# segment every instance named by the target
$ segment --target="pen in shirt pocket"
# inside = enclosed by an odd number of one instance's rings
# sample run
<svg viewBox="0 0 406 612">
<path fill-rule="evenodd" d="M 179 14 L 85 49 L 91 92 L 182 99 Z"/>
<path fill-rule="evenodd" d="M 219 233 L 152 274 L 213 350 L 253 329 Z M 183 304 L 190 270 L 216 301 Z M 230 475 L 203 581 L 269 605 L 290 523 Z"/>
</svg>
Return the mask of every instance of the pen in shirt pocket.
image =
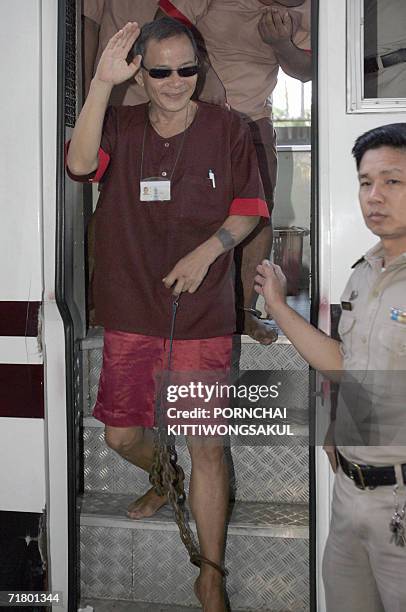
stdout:
<svg viewBox="0 0 406 612">
<path fill-rule="evenodd" d="M 215 177 L 214 173 L 212 169 L 209 169 L 208 173 L 208 177 L 212 184 L 212 186 L 215 190 L 216 187 L 216 184 Z"/>
</svg>

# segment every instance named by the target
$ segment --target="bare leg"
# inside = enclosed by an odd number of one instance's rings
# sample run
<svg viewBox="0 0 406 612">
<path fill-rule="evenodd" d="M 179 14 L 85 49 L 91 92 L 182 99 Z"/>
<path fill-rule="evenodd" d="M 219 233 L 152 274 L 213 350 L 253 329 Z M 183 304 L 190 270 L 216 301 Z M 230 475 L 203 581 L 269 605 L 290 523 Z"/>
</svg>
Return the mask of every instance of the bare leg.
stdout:
<svg viewBox="0 0 406 612">
<path fill-rule="evenodd" d="M 205 557 L 219 565 L 223 564 L 225 537 L 225 528 L 228 506 L 228 471 L 222 442 L 217 439 L 206 439 L 188 438 L 188 445 L 192 461 L 192 468 L 189 492 L 189 501 L 192 513 L 196 523 L 201 554 Z M 195 592 L 206 612 L 227 612 L 223 584 L 223 579 L 220 573 L 209 565 L 202 563 L 200 574 L 195 584 Z"/>
<path fill-rule="evenodd" d="M 122 457 L 131 463 L 149 473 L 152 466 L 154 446 L 153 445 L 153 438 L 151 430 L 140 427 L 121 428 L 106 426 L 105 431 L 105 439 L 108 446 L 114 450 Z M 139 519 L 151 516 L 161 507 L 167 503 L 167 496 L 157 496 L 152 487 L 141 497 L 130 504 L 127 513 L 130 518 L 135 519 Z"/>
</svg>

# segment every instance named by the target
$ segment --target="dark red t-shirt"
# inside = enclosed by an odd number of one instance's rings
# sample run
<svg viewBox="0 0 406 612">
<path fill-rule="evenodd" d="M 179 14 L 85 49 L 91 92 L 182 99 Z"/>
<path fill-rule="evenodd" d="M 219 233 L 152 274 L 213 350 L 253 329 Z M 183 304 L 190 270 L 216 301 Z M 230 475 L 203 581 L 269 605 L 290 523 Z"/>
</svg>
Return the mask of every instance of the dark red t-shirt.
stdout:
<svg viewBox="0 0 406 612">
<path fill-rule="evenodd" d="M 199 103 L 197 114 L 186 132 L 167 139 L 159 136 L 148 121 L 148 105 L 110 107 L 106 114 L 101 145 L 101 165 L 93 180 L 99 180 L 102 169 L 108 164 L 103 178 L 101 194 L 96 212 L 95 268 L 93 289 L 97 323 L 106 328 L 169 338 L 171 322 L 173 297 L 162 281 L 178 261 L 215 233 L 230 214 L 268 216 L 255 152 L 248 129 L 237 114 L 213 105 Z M 197 339 L 232 334 L 235 329 L 234 285 L 232 275 L 233 255 L 231 251 L 222 255 L 213 263 L 198 290 L 193 294 L 185 293 L 181 295 L 174 336 L 179 339 Z M 141 154 L 145 126 L 146 124 L 143 170 L 143 177 L 170 177 L 183 140 L 183 144 L 171 183 L 171 202 L 140 202 Z M 209 177 L 209 170 L 215 175 L 215 189 Z"/>
</svg>

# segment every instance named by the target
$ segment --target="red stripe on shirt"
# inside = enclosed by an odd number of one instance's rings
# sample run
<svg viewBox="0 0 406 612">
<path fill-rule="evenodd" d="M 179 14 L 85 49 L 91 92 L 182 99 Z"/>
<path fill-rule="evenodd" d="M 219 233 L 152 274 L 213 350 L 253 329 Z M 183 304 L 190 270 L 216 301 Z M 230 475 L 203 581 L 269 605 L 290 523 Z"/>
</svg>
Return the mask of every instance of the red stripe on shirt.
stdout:
<svg viewBox="0 0 406 612">
<path fill-rule="evenodd" d="M 268 209 L 267 203 L 263 200 L 259 198 L 235 198 L 231 204 L 229 212 L 230 215 L 255 216 L 260 216 L 265 218 L 269 218 L 270 216 Z"/>
<path fill-rule="evenodd" d="M 304 51 L 308 54 L 310 55 L 312 54 L 312 50 L 310 49 L 301 49 Z"/>
<path fill-rule="evenodd" d="M 186 16 L 185 16 L 168 0 L 159 0 L 159 6 L 167 15 L 180 21 L 189 27 L 192 27 L 193 25 Z"/>
<path fill-rule="evenodd" d="M 110 160 L 110 156 L 100 147 L 98 153 L 98 162 L 99 160 L 98 167 L 96 173 L 93 178 L 94 179 L 89 179 L 89 182 L 99 182 L 103 176 L 109 164 Z"/>
<path fill-rule="evenodd" d="M 65 167 L 68 175 L 71 179 L 79 182 L 83 182 L 96 183 L 100 181 L 104 174 L 109 164 L 110 160 L 110 156 L 100 147 L 98 153 L 98 166 L 96 171 L 86 175 L 76 175 L 72 173 L 67 165 L 67 156 L 70 144 L 69 140 L 65 145 Z"/>
</svg>

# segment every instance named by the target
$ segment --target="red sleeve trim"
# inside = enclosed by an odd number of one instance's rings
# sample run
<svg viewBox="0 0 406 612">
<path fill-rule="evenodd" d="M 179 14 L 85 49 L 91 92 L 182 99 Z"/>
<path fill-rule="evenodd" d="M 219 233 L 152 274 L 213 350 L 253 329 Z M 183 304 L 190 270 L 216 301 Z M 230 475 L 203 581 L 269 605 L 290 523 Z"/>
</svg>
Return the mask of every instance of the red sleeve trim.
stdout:
<svg viewBox="0 0 406 612">
<path fill-rule="evenodd" d="M 71 172 L 68 167 L 66 162 L 68 150 L 69 150 L 70 142 L 69 140 L 65 145 L 65 165 L 66 171 L 69 177 L 73 180 L 80 182 L 99 183 L 105 173 L 110 161 L 110 157 L 100 146 L 98 153 L 98 167 L 96 171 L 91 173 L 87 175 L 76 175 Z"/>
<path fill-rule="evenodd" d="M 303 49 L 303 52 L 304 50 L 307 54 L 311 55 L 312 54 L 312 50 L 310 49 Z"/>
<path fill-rule="evenodd" d="M 263 200 L 259 198 L 235 198 L 231 204 L 229 212 L 230 215 L 255 216 L 260 216 L 265 218 L 269 218 L 270 216 L 268 209 L 267 203 Z"/>
<path fill-rule="evenodd" d="M 193 25 L 186 16 L 181 13 L 169 0 L 159 0 L 159 7 L 169 16 L 183 23 L 187 26 L 191 28 Z"/>
<path fill-rule="evenodd" d="M 105 173 L 109 164 L 110 160 L 110 156 L 100 147 L 98 153 L 98 162 L 99 160 L 98 167 L 96 173 L 93 178 L 88 182 L 99 182 Z"/>
</svg>

